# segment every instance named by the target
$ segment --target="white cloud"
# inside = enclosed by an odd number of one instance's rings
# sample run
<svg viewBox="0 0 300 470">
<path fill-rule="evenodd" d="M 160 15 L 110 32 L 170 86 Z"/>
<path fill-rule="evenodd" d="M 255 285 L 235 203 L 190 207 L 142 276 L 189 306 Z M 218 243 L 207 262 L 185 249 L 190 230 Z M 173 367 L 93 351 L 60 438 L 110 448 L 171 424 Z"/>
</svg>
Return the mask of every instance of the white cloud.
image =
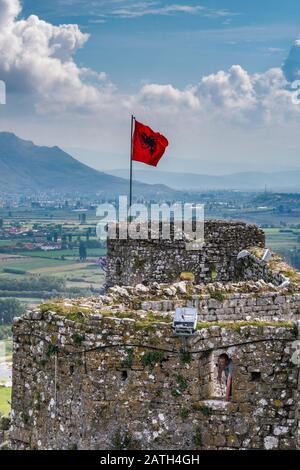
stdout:
<svg viewBox="0 0 300 470">
<path fill-rule="evenodd" d="M 174 107 L 179 109 L 184 108 L 196 110 L 200 108 L 200 103 L 199 99 L 195 93 L 195 88 L 189 87 L 182 91 L 169 84 L 170 85 L 150 84 L 145 84 L 142 88 L 138 96 L 138 101 L 145 106 L 165 108 L 165 111 L 169 112 L 171 106 L 174 110 Z"/>
<path fill-rule="evenodd" d="M 156 2 L 139 2 L 122 7 L 114 9 L 110 12 L 111 15 L 116 16 L 122 18 L 133 18 L 142 17 L 147 15 L 164 16 L 172 15 L 182 13 L 195 15 L 197 14 L 201 14 L 206 17 L 221 17 L 234 16 L 238 13 L 233 13 L 226 10 L 220 10 L 210 9 L 200 5 L 184 5 L 173 3 L 175 4 L 164 5 L 160 2 L 154 1 Z"/>
<path fill-rule="evenodd" d="M 99 0 L 95 1 L 87 0 L 55 0 L 47 5 L 47 2 L 40 6 L 41 11 L 48 13 L 54 10 L 57 16 L 75 15 L 79 16 L 82 15 L 96 17 L 89 20 L 90 23 L 101 23 L 105 21 L 105 18 L 110 18 L 112 17 L 124 19 L 142 17 L 148 15 L 161 15 L 188 14 L 195 15 L 200 14 L 206 17 L 214 18 L 218 17 L 222 18 L 235 16 L 239 14 L 231 12 L 225 9 L 218 9 L 204 7 L 206 6 L 189 4 L 185 5 L 176 2 L 168 4 L 168 2 L 161 0 Z"/>
<path fill-rule="evenodd" d="M 138 3 L 130 5 L 126 7 L 116 9 L 111 11 L 112 15 L 122 18 L 133 18 L 142 17 L 148 15 L 171 15 L 177 13 L 185 13 L 194 14 L 198 13 L 204 9 L 200 6 L 180 5 L 176 4 L 165 6 L 160 6 L 159 2 L 138 2 Z"/>
<path fill-rule="evenodd" d="M 16 17 L 18 16 L 21 11 L 21 6 L 19 0 L 4 0 L 0 2 L 0 27 L 4 27 L 13 22 Z"/>
<path fill-rule="evenodd" d="M 44 108 L 53 109 L 67 106 L 71 107 L 92 107 L 99 106 L 111 92 L 111 84 L 103 85 L 103 75 L 99 77 L 100 81 L 99 86 L 92 85 L 82 79 L 87 77 L 87 69 L 81 69 L 75 62 L 73 57 L 77 50 L 85 45 L 90 35 L 81 32 L 78 25 L 73 24 L 55 26 L 32 15 L 25 19 L 16 19 L 21 9 L 19 0 L 0 0 L 0 22 L 2 26 L 0 30 L 0 76 L 6 81 L 8 93 L 12 91 L 29 94 L 32 100 L 37 100 L 37 105 L 40 111 Z"/>
<path fill-rule="evenodd" d="M 25 19 L 17 19 L 21 9 L 20 0 L 0 0 L 0 19 L 2 26 L 0 33 L 0 77 L 7 82 L 8 93 L 13 91 L 25 94 L 31 99 L 39 112 L 64 111 L 68 112 L 77 109 L 93 115 L 106 111 L 108 115 L 121 117 L 122 113 L 126 114 L 131 110 L 142 113 L 146 112 L 177 115 L 188 113 L 198 120 L 213 120 L 220 117 L 222 121 L 237 123 L 267 120 L 293 117 L 299 113 L 299 107 L 293 104 L 291 98 L 292 92 L 287 90 L 285 78 L 281 69 L 273 69 L 261 74 L 250 74 L 239 65 L 234 65 L 227 71 L 221 71 L 202 77 L 198 83 L 181 89 L 176 88 L 172 83 L 166 85 L 151 83 L 142 86 L 136 94 L 124 95 L 109 81 L 105 72 L 98 73 L 85 67 L 79 67 L 74 60 L 74 55 L 78 49 L 84 46 L 89 39 L 89 35 L 81 32 L 77 24 L 55 26 L 32 15 Z M 191 12 L 204 7 L 174 4 L 163 7 L 165 12 L 178 11 L 186 11 Z M 130 6 L 134 9 L 153 8 L 158 2 L 139 2 Z M 294 46 L 298 55 L 300 41 L 296 42 Z"/>
<path fill-rule="evenodd" d="M 264 148 L 264 157 L 270 159 L 276 153 L 289 151 L 290 162 L 298 161 L 299 149 L 298 143 L 300 106 L 293 103 L 292 96 L 296 92 L 290 90 L 282 68 L 271 69 L 263 73 L 253 74 L 238 65 L 199 78 L 199 82 L 180 89 L 173 84 L 145 83 L 133 94 L 123 93 L 110 82 L 105 71 L 100 73 L 77 65 L 74 56 L 78 49 L 85 46 L 90 36 L 80 31 L 78 25 L 65 25 L 55 26 L 32 15 L 25 19 L 19 19 L 20 5 L 19 0 L 0 0 L 0 78 L 6 81 L 9 99 L 5 109 L 9 111 L 2 121 L 2 129 L 14 130 L 22 136 L 35 140 L 38 135 L 40 142 L 72 147 L 100 148 L 109 154 L 122 153 L 127 143 L 129 117 L 131 113 L 165 133 L 172 143 L 172 153 L 198 160 L 200 147 L 209 159 L 220 160 L 220 156 L 226 155 L 238 162 L 243 158 L 250 158 Z M 296 41 L 289 60 L 296 63 L 300 55 L 300 41 Z M 19 95 L 23 96 L 27 108 L 19 109 L 15 102 Z M 31 112 L 33 105 L 38 114 Z M 42 119 L 38 113 L 44 114 Z M 248 142 L 251 134 L 252 142 Z"/>
<path fill-rule="evenodd" d="M 255 104 L 256 99 L 252 81 L 248 73 L 239 65 L 233 65 L 228 72 L 220 71 L 215 74 L 213 74 L 203 77 L 198 88 L 198 93 L 202 95 L 209 103 L 224 110 L 238 109 L 238 110 L 242 111 L 246 109 L 252 109 Z"/>
<path fill-rule="evenodd" d="M 220 123 L 232 126 L 241 126 L 254 127 L 260 124 L 280 123 L 285 125 L 300 116 L 300 106 L 293 103 L 292 95 L 298 92 L 289 90 L 283 71 L 278 67 L 259 74 L 250 74 L 239 65 L 232 65 L 228 71 L 222 71 L 202 77 L 199 83 L 181 90 L 171 85 L 150 84 L 144 85 L 135 98 L 135 106 L 140 107 L 143 112 L 175 116 L 184 115 L 197 121 L 200 126 L 202 122 Z"/>
</svg>

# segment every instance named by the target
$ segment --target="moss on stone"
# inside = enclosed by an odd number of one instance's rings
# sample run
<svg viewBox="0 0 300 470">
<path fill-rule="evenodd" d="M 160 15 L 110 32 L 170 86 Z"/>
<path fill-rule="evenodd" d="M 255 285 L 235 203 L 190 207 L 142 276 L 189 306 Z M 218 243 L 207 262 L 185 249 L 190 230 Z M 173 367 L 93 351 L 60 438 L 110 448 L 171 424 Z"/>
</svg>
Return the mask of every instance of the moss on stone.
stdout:
<svg viewBox="0 0 300 470">
<path fill-rule="evenodd" d="M 146 316 L 145 319 L 147 322 L 164 322 L 162 323 L 170 322 L 171 324 L 172 320 L 172 319 L 170 315 L 166 316 L 163 316 L 163 315 L 159 313 L 155 313 L 151 311 L 149 311 Z"/>
<path fill-rule="evenodd" d="M 205 405 L 201 403 L 195 403 L 193 406 L 194 410 L 200 412 L 205 416 L 210 416 L 212 413 L 212 409 L 206 405 Z"/>
<path fill-rule="evenodd" d="M 217 322 L 197 322 L 197 330 L 208 329 L 214 326 L 216 326 L 227 329 L 226 328 L 238 331 L 243 327 L 247 326 L 264 327 L 269 327 L 267 326 L 276 327 L 282 327 L 294 330 L 296 332 L 297 327 L 295 323 L 286 321 L 282 321 L 278 322 L 274 321 L 248 321 L 226 322 L 221 322 L 215 321 Z"/>
<path fill-rule="evenodd" d="M 45 313 L 49 311 L 53 311 L 56 313 L 61 313 L 62 309 L 60 305 L 55 303 L 44 303 L 39 306 L 39 310 L 43 313 Z"/>
<path fill-rule="evenodd" d="M 211 298 L 216 300 L 220 302 L 223 302 L 225 300 L 225 296 L 223 292 L 216 290 L 217 291 L 212 291 L 210 292 L 210 296 Z"/>
<path fill-rule="evenodd" d="M 198 426 L 195 431 L 192 438 L 193 444 L 194 444 L 196 448 L 198 448 L 202 446 L 202 439 L 201 430 Z"/>
<path fill-rule="evenodd" d="M 104 317 L 111 317 L 116 316 L 115 313 L 110 310 L 100 310 L 100 314 Z"/>
<path fill-rule="evenodd" d="M 183 272 L 181 273 L 180 274 L 180 280 L 183 281 L 189 281 L 194 282 L 195 278 L 194 274 L 191 272 Z"/>
<path fill-rule="evenodd" d="M 246 249 L 257 258 L 260 259 L 262 258 L 265 248 L 262 248 L 258 246 L 253 246 Z"/>
<path fill-rule="evenodd" d="M 120 319 L 129 318 L 136 320 L 130 326 L 135 330 L 143 330 L 155 333 L 155 324 L 163 324 L 170 327 L 172 323 L 172 314 L 168 315 L 152 311 L 143 312 L 143 315 L 134 310 L 123 310 L 116 312 L 107 309 L 103 309 L 98 312 L 105 318 L 112 317 Z M 216 321 L 214 322 L 197 322 L 197 330 L 208 329 L 214 326 L 218 326 L 222 328 L 226 328 L 238 331 L 245 326 L 268 327 L 266 326 L 281 327 L 292 329 L 297 333 L 297 327 L 295 323 L 286 321 L 239 321 L 235 322 Z M 83 311 L 79 306 L 66 306 L 60 303 L 46 303 L 39 306 L 42 313 L 49 311 L 54 312 L 72 321 L 83 324 L 88 317 L 88 313 L 94 313 L 91 309 Z M 224 300 L 224 293 L 217 291 L 209 293 L 211 297 L 220 301 Z M 190 358 L 189 353 L 181 354 L 181 362 L 186 363 L 190 362 Z M 79 337 L 74 339 L 75 344 L 80 345 L 81 341 Z"/>
<path fill-rule="evenodd" d="M 180 359 L 183 364 L 189 364 L 191 362 L 192 358 L 191 354 L 187 351 L 181 351 L 180 355 Z"/>
<path fill-rule="evenodd" d="M 136 330 L 143 329 L 148 329 L 152 327 L 156 323 L 160 323 L 167 324 L 172 322 L 171 315 L 165 316 L 158 312 L 148 311 L 143 313 L 142 317 L 139 312 L 132 310 L 125 310 L 118 312 L 113 312 L 109 310 L 101 310 L 100 313 L 103 317 L 114 317 L 120 319 L 129 318 L 135 320 L 135 323 L 132 323 L 133 328 L 138 329 Z"/>
<path fill-rule="evenodd" d="M 150 365 L 152 366 L 158 363 L 161 363 L 165 358 L 163 352 L 159 351 L 147 351 L 141 358 L 141 363 L 145 366 Z"/>
<path fill-rule="evenodd" d="M 296 284 L 300 284 L 300 274 L 293 268 L 287 263 L 284 261 L 280 255 L 276 253 L 272 253 L 272 254 L 271 258 L 267 264 L 268 268 L 273 271 L 276 271 L 288 278 L 292 283 Z"/>
<path fill-rule="evenodd" d="M 84 339 L 84 335 L 82 335 L 77 332 L 75 332 L 72 336 L 73 341 L 76 346 L 81 346 L 81 345 L 85 338 Z"/>
<path fill-rule="evenodd" d="M 77 443 L 70 443 L 68 447 L 68 450 L 78 450 L 78 446 Z"/>
<path fill-rule="evenodd" d="M 134 329 L 138 331 L 139 330 L 146 330 L 149 332 L 153 331 L 154 333 L 155 329 L 154 324 L 146 321 L 136 321 L 133 325 Z"/>
<path fill-rule="evenodd" d="M 286 270 L 281 270 L 280 273 L 287 277 L 292 283 L 296 284 L 300 284 L 300 277 L 299 273 L 296 270 L 290 269 Z"/>
<path fill-rule="evenodd" d="M 50 343 L 48 346 L 47 353 L 46 353 L 48 357 L 50 356 L 58 353 L 58 346 L 56 344 Z"/>
<path fill-rule="evenodd" d="M 29 419 L 30 419 L 29 415 L 27 411 L 23 410 L 20 414 L 20 417 L 25 425 L 29 423 Z"/>
<path fill-rule="evenodd" d="M 185 407 L 182 407 L 180 410 L 180 417 L 184 420 L 186 420 L 188 418 L 189 414 L 189 409 Z"/>
<path fill-rule="evenodd" d="M 78 311 L 73 311 L 75 312 L 66 313 L 65 316 L 67 319 L 72 321 L 80 323 L 84 323 L 86 319 L 86 318 L 82 312 Z"/>
<path fill-rule="evenodd" d="M 176 379 L 179 386 L 179 389 L 182 391 L 187 389 L 188 387 L 187 379 L 182 375 L 181 374 L 177 374 Z"/>
<path fill-rule="evenodd" d="M 51 311 L 68 319 L 75 322 L 84 323 L 87 314 L 92 313 L 91 309 L 82 308 L 75 306 L 68 307 L 58 303 L 44 303 L 39 306 L 40 312 L 45 313 Z"/>
<path fill-rule="evenodd" d="M 134 260 L 134 267 L 138 269 L 144 267 L 145 263 L 146 265 L 146 260 L 144 259 L 138 258 L 140 257 L 135 257 Z"/>
<path fill-rule="evenodd" d="M 214 281 L 217 277 L 217 270 L 216 265 L 215 263 L 211 263 L 209 271 L 209 274 L 212 281 Z"/>
<path fill-rule="evenodd" d="M 112 449 L 115 450 L 128 450 L 133 448 L 133 442 L 131 434 L 126 431 L 122 432 L 120 431 L 122 430 L 117 430 L 112 440 Z"/>
</svg>

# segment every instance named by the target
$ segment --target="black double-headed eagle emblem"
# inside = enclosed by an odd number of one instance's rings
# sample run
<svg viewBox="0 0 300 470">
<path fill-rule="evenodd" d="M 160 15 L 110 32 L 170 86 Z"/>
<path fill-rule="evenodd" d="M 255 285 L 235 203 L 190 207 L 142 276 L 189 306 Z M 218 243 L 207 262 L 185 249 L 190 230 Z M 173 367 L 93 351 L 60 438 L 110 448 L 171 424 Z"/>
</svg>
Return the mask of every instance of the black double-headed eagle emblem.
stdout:
<svg viewBox="0 0 300 470">
<path fill-rule="evenodd" d="M 143 133 L 140 133 L 140 137 L 141 147 L 146 150 L 149 150 L 151 155 L 151 156 L 155 153 L 157 145 L 157 140 L 155 137 L 147 136 L 145 132 L 141 132 Z"/>
</svg>

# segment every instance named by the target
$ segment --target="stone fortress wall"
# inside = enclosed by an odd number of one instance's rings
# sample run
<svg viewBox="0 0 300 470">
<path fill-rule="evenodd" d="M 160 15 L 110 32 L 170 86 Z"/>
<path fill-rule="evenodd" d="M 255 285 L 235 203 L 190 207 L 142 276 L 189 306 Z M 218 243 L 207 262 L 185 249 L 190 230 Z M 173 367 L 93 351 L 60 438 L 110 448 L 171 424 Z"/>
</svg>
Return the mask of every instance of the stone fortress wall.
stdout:
<svg viewBox="0 0 300 470">
<path fill-rule="evenodd" d="M 300 275 L 273 256 L 269 263 L 262 263 L 260 258 L 264 242 L 261 232 L 244 224 L 230 223 L 228 231 L 218 222 L 215 226 L 230 234 L 229 240 L 235 245 L 234 258 L 223 239 L 222 259 L 219 252 L 208 256 L 216 261 L 213 277 L 197 265 L 181 265 L 185 251 L 180 251 L 177 271 L 170 271 L 169 257 L 165 256 L 166 272 L 174 274 L 169 282 L 164 283 L 148 280 L 157 273 L 155 264 L 144 285 L 127 276 L 127 286 L 121 282 L 111 287 L 101 296 L 78 299 L 65 299 L 33 309 L 14 321 L 13 389 L 10 440 L 13 449 L 248 449 L 294 449 L 300 447 L 299 424 L 299 363 L 295 359 L 299 337 L 298 329 L 300 316 Z M 186 341 L 173 335 L 172 323 L 175 307 L 192 306 L 198 310 L 197 330 Z M 226 352 L 235 364 L 231 401 L 227 402 L 219 395 L 216 378 L 216 365 L 218 354 Z M 111 263 L 116 261 L 116 253 L 109 253 L 108 279 L 114 280 Z M 180 272 L 188 270 L 195 274 L 195 281 L 180 280 Z M 251 247 L 251 254 L 237 262 L 238 251 Z M 141 263 L 136 280 L 144 276 L 146 265 Z M 121 241 L 114 241 L 109 250 L 119 249 Z M 155 243 L 151 242 L 150 251 L 155 259 Z M 125 270 L 133 269 L 131 258 Z M 245 240 L 248 226 L 251 235 Z M 244 236 L 238 234 L 240 225 Z"/>
<path fill-rule="evenodd" d="M 291 362 L 292 344 L 296 337 L 295 326 L 284 324 L 244 324 L 239 328 L 232 325 L 200 328 L 188 343 L 188 353 L 180 353 L 182 345 L 179 338 L 173 338 L 169 323 L 155 321 L 144 325 L 132 318 L 90 316 L 84 323 L 76 322 L 50 312 L 32 313 L 14 323 L 15 346 L 13 382 L 13 409 L 11 435 L 13 448 L 54 449 L 199 449 L 272 448 L 288 449 L 295 448 L 297 443 L 297 388 L 298 370 Z M 234 362 L 235 372 L 232 402 L 215 399 L 213 392 L 213 372 L 219 352 L 227 352 Z"/>
</svg>

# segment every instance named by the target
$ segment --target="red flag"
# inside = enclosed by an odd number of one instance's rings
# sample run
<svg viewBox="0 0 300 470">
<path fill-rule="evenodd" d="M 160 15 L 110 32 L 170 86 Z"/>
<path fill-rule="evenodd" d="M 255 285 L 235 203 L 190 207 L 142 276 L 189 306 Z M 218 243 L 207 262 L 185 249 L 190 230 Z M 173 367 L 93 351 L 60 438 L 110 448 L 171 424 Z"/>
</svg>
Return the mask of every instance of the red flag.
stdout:
<svg viewBox="0 0 300 470">
<path fill-rule="evenodd" d="M 135 129 L 133 137 L 133 147 L 132 160 L 142 162 L 149 165 L 156 167 L 159 161 L 163 155 L 168 144 L 168 140 L 164 136 L 157 132 L 155 132 L 149 127 L 135 120 Z"/>
</svg>

